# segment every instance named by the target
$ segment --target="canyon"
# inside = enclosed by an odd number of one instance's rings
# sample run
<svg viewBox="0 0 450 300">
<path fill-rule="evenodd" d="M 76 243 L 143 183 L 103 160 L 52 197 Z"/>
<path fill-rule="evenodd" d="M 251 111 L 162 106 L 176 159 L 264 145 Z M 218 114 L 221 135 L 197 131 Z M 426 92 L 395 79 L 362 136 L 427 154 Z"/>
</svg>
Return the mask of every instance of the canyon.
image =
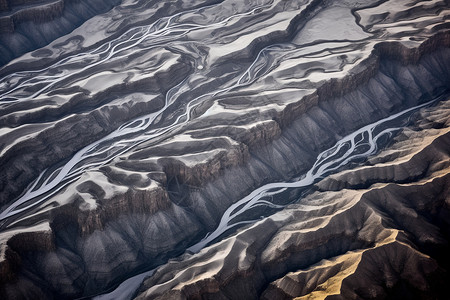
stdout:
<svg viewBox="0 0 450 300">
<path fill-rule="evenodd" d="M 15 53 L 3 56 L 0 80 L 0 295 L 6 299 L 291 299 L 295 298 L 384 299 L 389 298 L 446 299 L 445 283 L 449 281 L 450 189 L 450 10 L 448 1 L 313 1 L 233 1 L 152 1 L 130 0 L 97 2 L 61 1 L 32 2 L 0 1 L 0 22 L 12 17 L 15 26 L 0 32 L 0 53 Z M 85 13 L 76 21 L 66 17 L 73 4 Z M 21 31 L 37 24 L 27 37 Z"/>
</svg>

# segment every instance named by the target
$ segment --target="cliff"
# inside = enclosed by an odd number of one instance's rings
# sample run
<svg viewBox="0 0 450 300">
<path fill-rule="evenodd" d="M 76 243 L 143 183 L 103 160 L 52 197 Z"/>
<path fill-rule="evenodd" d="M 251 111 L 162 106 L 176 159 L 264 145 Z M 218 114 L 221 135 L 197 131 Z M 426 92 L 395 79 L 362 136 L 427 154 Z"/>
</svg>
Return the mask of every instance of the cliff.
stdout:
<svg viewBox="0 0 450 300">
<path fill-rule="evenodd" d="M 52 41 L 70 32 L 87 20 L 96 15 L 104 13 L 120 3 L 120 0 L 100 1 L 46 0 L 48 1 L 16 1 L 2 0 L 0 4 L 0 65 L 3 65 L 25 53 L 42 47 L 48 44 Z"/>
<path fill-rule="evenodd" d="M 450 107 L 446 101 L 435 107 L 421 112 L 420 124 L 406 130 L 398 136 L 393 144 L 361 166 L 351 171 L 342 171 L 318 183 L 316 191 L 278 212 L 195 254 L 187 254 L 160 267 L 153 276 L 146 280 L 137 299 L 181 299 L 201 297 L 216 298 L 252 298 L 259 294 L 262 299 L 306 299 L 310 298 L 375 299 L 391 297 L 434 298 L 443 299 L 446 293 L 443 287 L 448 280 L 448 224 L 449 158 L 450 136 L 448 114 Z M 327 189 L 330 181 L 339 182 L 347 187 Z M 370 176 L 371 184 L 367 184 L 367 179 L 363 174 Z M 420 158 L 421 164 L 414 163 Z"/>
<path fill-rule="evenodd" d="M 367 1 L 363 3 L 323 1 L 273 1 L 260 5 L 230 1 L 160 3 L 140 1 L 118 5 L 113 12 L 92 18 L 71 33 L 1 68 L 0 127 L 1 246 L 0 269 L 5 280 L 0 284 L 0 294 L 10 298 L 46 297 L 61 298 L 89 297 L 112 289 L 137 273 L 158 268 L 135 295 L 141 298 L 264 298 L 271 299 L 301 297 L 394 297 L 406 291 L 421 295 L 441 296 L 438 278 L 447 279 L 448 263 L 443 254 L 448 248 L 448 99 L 450 76 L 450 34 L 445 22 L 448 9 L 443 1 L 419 2 Z M 262 197 L 252 204 L 240 202 L 255 194 Z M 275 187 L 257 193 L 272 183 Z"/>
</svg>

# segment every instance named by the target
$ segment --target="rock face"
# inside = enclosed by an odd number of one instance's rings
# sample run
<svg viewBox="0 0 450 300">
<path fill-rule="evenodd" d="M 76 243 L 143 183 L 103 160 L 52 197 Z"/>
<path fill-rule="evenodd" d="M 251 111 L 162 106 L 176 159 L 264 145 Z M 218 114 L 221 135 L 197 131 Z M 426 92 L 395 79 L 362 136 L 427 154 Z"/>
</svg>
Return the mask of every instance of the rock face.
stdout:
<svg viewBox="0 0 450 300">
<path fill-rule="evenodd" d="M 318 183 L 316 191 L 280 211 L 193 255 L 188 254 L 159 268 L 154 275 L 145 281 L 138 299 L 179 299 L 203 297 L 213 299 L 229 298 L 234 299 L 259 297 L 263 299 L 322 298 L 337 296 L 344 299 L 379 298 L 428 298 L 433 299 L 445 297 L 444 285 L 448 280 L 448 250 L 450 167 L 449 155 L 450 135 L 449 123 L 450 101 L 445 101 L 438 106 L 422 111 L 420 123 L 403 131 L 391 146 L 353 170 L 339 172 Z M 336 188 L 335 182 L 346 183 L 348 187 Z M 372 183 L 368 185 L 363 174 L 368 174 Z M 354 188 L 366 184 L 367 188 Z M 328 190 L 331 181 L 333 188 Z"/>
<path fill-rule="evenodd" d="M 42 47 L 62 36 L 70 32 L 87 20 L 98 14 L 104 13 L 120 3 L 120 0 L 94 1 L 58 0 L 57 1 L 49 0 L 44 1 L 34 0 L 17 1 L 13 0 L 1 0 L 0 5 L 0 65 L 4 65 L 13 59 L 25 53 Z M 45 55 L 46 51 L 41 52 Z"/>
<path fill-rule="evenodd" d="M 168 3 L 159 1 L 123 1 L 107 13 L 92 18 L 71 33 L 17 59 L 0 68 L 0 207 L 0 295 L 7 299 L 91 297 L 120 287 L 106 298 L 124 294 L 140 298 L 173 299 L 198 298 L 212 299 L 371 298 L 445 298 L 442 286 L 448 281 L 449 201 L 450 32 L 446 20 L 449 10 L 446 1 L 247 1 L 178 1 Z M 54 23 L 65 18 L 63 11 L 57 17 L 44 13 Z M 14 10 L 9 2 L 0 2 L 0 10 Z"/>
</svg>

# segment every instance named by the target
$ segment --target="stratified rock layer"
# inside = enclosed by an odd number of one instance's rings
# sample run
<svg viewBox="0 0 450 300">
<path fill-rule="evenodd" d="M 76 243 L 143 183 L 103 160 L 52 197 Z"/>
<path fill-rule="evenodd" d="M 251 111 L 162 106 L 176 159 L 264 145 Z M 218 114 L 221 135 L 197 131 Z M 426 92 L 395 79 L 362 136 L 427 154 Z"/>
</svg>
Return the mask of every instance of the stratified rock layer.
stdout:
<svg viewBox="0 0 450 300">
<path fill-rule="evenodd" d="M 391 146 L 356 169 L 337 173 L 316 184 L 319 190 L 267 218 L 239 231 L 234 235 L 193 255 L 187 254 L 159 268 L 154 275 L 145 281 L 138 299 L 191 299 L 195 298 L 218 299 L 260 298 L 264 299 L 321 298 L 363 299 L 398 298 L 445 299 L 445 284 L 449 279 L 448 240 L 449 236 L 450 142 L 450 101 L 445 101 L 438 106 L 422 111 L 420 125 L 404 131 Z M 345 187 L 337 188 L 336 181 Z"/>
<path fill-rule="evenodd" d="M 1 0 L 0 5 L 0 65 L 3 65 L 25 53 L 42 47 L 62 36 L 70 32 L 87 20 L 98 14 L 104 13 L 120 3 L 120 0 L 97 1 L 49 0 L 43 1 L 26 0 L 22 1 L 8 0 Z M 45 50 L 41 52 L 45 55 Z"/>
<path fill-rule="evenodd" d="M 161 266 L 142 286 L 138 297 L 161 298 L 283 298 L 338 295 L 344 298 L 395 296 L 408 291 L 420 296 L 440 296 L 439 278 L 446 280 L 448 265 L 443 253 L 448 250 L 448 101 L 413 118 L 416 126 L 404 131 L 388 149 L 367 160 L 359 160 L 317 182 L 306 197 L 298 199 L 306 190 L 283 194 L 275 205 L 297 202 L 276 213 L 270 206 L 242 216 L 243 223 L 262 216 L 262 220 L 235 233 L 229 230 L 226 238 L 194 255 L 183 253 L 217 227 L 225 210 L 263 184 L 295 180 L 311 168 L 319 154 L 359 128 L 435 98 L 447 100 L 450 86 L 450 33 L 446 22 L 449 11 L 445 1 L 422 2 L 396 1 L 269 1 L 262 3 L 227 1 L 179 1 L 169 3 L 158 1 L 125 1 L 111 12 L 93 18 L 69 34 L 0 68 L 0 157 L 1 173 L 0 294 L 10 298 L 65 298 L 88 297 L 111 289 L 132 275 Z M 368 290 L 355 288 L 368 285 Z"/>
</svg>

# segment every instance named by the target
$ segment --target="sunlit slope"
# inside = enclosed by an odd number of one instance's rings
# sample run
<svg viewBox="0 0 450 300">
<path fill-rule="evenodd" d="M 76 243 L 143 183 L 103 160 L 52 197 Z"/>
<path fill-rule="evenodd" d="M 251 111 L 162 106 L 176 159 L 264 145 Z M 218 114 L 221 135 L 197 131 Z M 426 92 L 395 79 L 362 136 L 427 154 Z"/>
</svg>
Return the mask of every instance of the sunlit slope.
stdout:
<svg viewBox="0 0 450 300">
<path fill-rule="evenodd" d="M 351 290 L 352 285 L 373 284 L 367 297 L 382 297 L 405 290 L 439 295 L 434 278 L 448 267 L 444 255 L 448 238 L 447 208 L 448 160 L 448 100 L 450 81 L 448 10 L 447 1 L 179 1 L 126 1 L 109 12 L 92 18 L 77 29 L 44 47 L 21 56 L 0 69 L 0 294 L 10 298 L 78 298 L 110 292 L 122 283 L 128 295 L 138 295 L 136 291 L 149 270 L 157 269 L 138 291 L 140 297 L 221 297 L 235 298 L 324 296 L 366 297 L 365 291 Z"/>
</svg>

